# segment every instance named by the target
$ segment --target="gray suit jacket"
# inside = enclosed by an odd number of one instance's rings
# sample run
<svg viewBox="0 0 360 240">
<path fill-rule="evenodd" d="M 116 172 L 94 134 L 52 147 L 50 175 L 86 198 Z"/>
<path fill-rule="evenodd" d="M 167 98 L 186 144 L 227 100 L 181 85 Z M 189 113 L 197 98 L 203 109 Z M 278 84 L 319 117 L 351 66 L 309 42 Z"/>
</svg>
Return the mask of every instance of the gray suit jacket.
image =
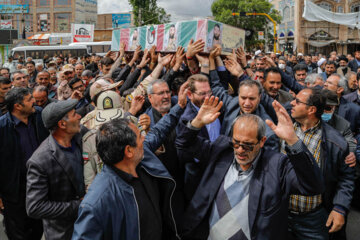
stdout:
<svg viewBox="0 0 360 240">
<path fill-rule="evenodd" d="M 78 209 L 82 197 L 84 196 L 85 192 L 79 188 L 74 171 L 63 151 L 58 145 L 51 134 L 48 138 L 46 138 L 28 161 L 27 166 L 28 170 L 27 175 L 27 185 L 26 208 L 27 214 L 31 217 L 43 220 L 45 239 L 57 239 L 62 240 L 71 239 L 74 223 L 77 217 Z M 79 134 L 73 137 L 81 150 L 81 135 Z M 83 164 L 82 159 L 77 159 Z"/>
</svg>

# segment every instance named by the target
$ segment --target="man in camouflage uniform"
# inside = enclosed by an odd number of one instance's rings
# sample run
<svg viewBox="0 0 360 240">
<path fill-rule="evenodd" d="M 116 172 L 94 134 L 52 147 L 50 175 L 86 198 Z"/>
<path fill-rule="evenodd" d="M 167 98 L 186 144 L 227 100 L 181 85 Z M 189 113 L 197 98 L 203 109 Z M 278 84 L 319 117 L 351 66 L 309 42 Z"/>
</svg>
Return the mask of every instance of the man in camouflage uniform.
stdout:
<svg viewBox="0 0 360 240">
<path fill-rule="evenodd" d="M 103 164 L 100 158 L 97 153 L 95 140 L 96 136 L 96 130 L 104 123 L 116 118 L 128 118 L 133 121 L 134 124 L 138 124 L 137 118 L 134 117 L 141 108 L 144 102 L 144 97 L 139 96 L 133 102 L 135 106 L 130 108 L 129 112 L 125 112 L 122 108 L 120 95 L 116 92 L 111 90 L 106 90 L 97 95 L 97 101 L 96 108 L 93 112 L 92 118 L 89 119 L 85 124 L 89 130 L 83 137 L 83 148 L 84 170 L 84 179 L 85 185 L 87 190 L 97 173 L 101 171 Z M 140 128 L 142 127 L 138 125 Z"/>
</svg>

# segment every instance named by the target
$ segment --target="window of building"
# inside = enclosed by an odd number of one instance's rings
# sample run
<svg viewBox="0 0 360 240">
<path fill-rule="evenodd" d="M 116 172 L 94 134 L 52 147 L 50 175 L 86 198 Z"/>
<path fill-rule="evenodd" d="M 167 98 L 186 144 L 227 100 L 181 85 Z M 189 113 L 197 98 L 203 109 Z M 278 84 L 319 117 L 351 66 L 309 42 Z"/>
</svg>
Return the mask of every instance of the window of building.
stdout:
<svg viewBox="0 0 360 240">
<path fill-rule="evenodd" d="M 50 0 L 37 0 L 37 6 L 39 7 L 50 6 Z"/>
<path fill-rule="evenodd" d="M 331 11 L 332 11 L 332 5 L 326 2 L 322 2 L 318 4 L 317 5 L 326 10 Z"/>
<path fill-rule="evenodd" d="M 68 32 L 70 31 L 70 27 L 71 15 L 70 13 L 59 13 L 54 15 L 55 21 L 55 31 L 58 32 Z"/>
<path fill-rule="evenodd" d="M 25 29 L 25 32 L 33 32 L 33 16 L 30 14 L 24 14 L 24 18 L 25 22 L 24 21 L 25 27 L 24 25 Z"/>
<path fill-rule="evenodd" d="M 342 6 L 338 6 L 337 8 L 337 12 L 340 13 L 344 13 L 344 10 Z"/>
<path fill-rule="evenodd" d="M 295 18 L 294 13 L 294 6 L 292 6 L 291 9 L 291 17 L 294 18 Z"/>
<path fill-rule="evenodd" d="M 283 20 L 289 20 L 290 18 L 290 8 L 286 6 L 283 10 Z"/>
<path fill-rule="evenodd" d="M 16 3 L 16 4 L 20 5 L 24 4 L 25 5 L 30 5 L 31 7 L 32 3 L 32 0 L 17 0 Z"/>
<path fill-rule="evenodd" d="M 37 14 L 38 27 L 38 31 L 41 32 L 46 32 L 50 31 L 50 15 L 49 13 L 47 14 Z"/>
<path fill-rule="evenodd" d="M 355 3 L 357 4 L 352 5 L 350 9 L 350 12 L 359 12 L 360 10 L 360 3 Z"/>
<path fill-rule="evenodd" d="M 61 6 L 65 5 L 69 6 L 67 5 L 71 5 L 71 0 L 55 0 L 54 3 L 56 6 L 61 5 Z"/>
</svg>

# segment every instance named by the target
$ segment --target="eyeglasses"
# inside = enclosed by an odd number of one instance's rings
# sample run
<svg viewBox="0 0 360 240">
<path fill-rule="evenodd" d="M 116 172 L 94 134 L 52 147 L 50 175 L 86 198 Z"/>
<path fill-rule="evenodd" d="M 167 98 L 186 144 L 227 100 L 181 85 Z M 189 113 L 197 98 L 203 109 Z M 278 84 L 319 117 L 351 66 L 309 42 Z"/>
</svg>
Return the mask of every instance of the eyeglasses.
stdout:
<svg viewBox="0 0 360 240">
<path fill-rule="evenodd" d="M 309 104 L 305 102 L 300 101 L 298 98 L 295 98 L 295 100 L 297 105 L 301 103 L 306 105 L 309 106 L 314 106 L 311 104 Z"/>
<path fill-rule="evenodd" d="M 203 92 L 197 93 L 195 92 L 193 93 L 202 97 L 207 96 L 211 96 L 212 95 L 212 91 L 207 91 L 209 92 Z"/>
<path fill-rule="evenodd" d="M 158 93 L 153 93 L 151 94 L 155 94 L 159 96 L 168 95 L 170 95 L 171 92 L 168 90 L 166 91 L 162 91 Z"/>
<path fill-rule="evenodd" d="M 229 141 L 230 145 L 235 149 L 238 149 L 239 147 L 243 147 L 242 148 L 245 152 L 249 152 L 253 151 L 254 147 L 258 144 L 259 144 L 259 140 L 257 143 L 253 144 L 242 144 L 239 142 L 233 139 L 231 140 L 233 141 Z"/>
</svg>

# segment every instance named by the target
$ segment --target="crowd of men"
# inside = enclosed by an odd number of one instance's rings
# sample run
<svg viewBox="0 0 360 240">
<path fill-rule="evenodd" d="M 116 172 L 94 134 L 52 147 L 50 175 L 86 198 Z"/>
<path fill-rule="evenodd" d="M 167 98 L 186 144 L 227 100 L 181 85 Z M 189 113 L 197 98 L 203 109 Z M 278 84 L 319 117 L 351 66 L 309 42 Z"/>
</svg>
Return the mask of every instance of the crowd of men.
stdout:
<svg viewBox="0 0 360 240">
<path fill-rule="evenodd" d="M 0 208 L 8 238 L 17 240 L 58 239 L 155 239 L 285 239 L 346 239 L 347 216 L 351 207 L 359 207 L 360 121 L 360 51 L 344 56 L 333 52 L 329 55 L 284 55 L 260 52 L 246 53 L 242 48 L 236 49 L 229 55 L 222 55 L 221 45 L 215 45 L 207 55 L 203 53 L 205 42 L 191 40 L 186 50 L 180 46 L 173 54 L 157 53 L 155 47 L 143 51 L 139 45 L 133 52 L 125 52 L 125 45 L 121 44 L 119 52 L 110 52 L 103 56 L 56 56 L 44 58 L 44 63 L 35 64 L 31 58 L 16 63 L 10 58 L 0 70 Z"/>
</svg>

